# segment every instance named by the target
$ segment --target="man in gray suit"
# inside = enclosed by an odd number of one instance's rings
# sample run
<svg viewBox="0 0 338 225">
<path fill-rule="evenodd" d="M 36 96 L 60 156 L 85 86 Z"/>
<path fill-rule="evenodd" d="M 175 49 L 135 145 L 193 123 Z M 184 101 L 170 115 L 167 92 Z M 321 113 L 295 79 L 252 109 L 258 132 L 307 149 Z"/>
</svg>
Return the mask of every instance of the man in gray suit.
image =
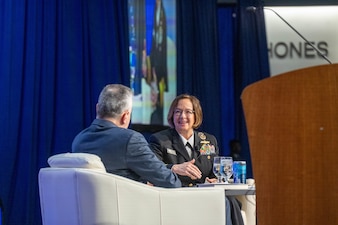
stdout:
<svg viewBox="0 0 338 225">
<path fill-rule="evenodd" d="M 101 91 L 96 108 L 97 116 L 90 126 L 79 133 L 72 142 L 72 152 L 82 152 L 95 154 L 100 157 L 108 172 L 132 179 L 140 182 L 150 183 L 155 186 L 173 188 L 182 186 L 181 182 L 175 173 L 168 169 L 164 163 L 158 159 L 149 147 L 147 142 L 142 134 L 128 128 L 130 122 L 132 109 L 132 98 L 133 94 L 130 88 L 119 84 L 109 84 Z"/>
</svg>

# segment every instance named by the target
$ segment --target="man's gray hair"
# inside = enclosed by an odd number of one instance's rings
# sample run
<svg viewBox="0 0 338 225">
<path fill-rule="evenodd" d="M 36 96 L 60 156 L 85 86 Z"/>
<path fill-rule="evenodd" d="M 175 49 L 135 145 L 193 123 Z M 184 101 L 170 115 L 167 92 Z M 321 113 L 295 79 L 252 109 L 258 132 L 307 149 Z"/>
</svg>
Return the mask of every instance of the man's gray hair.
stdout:
<svg viewBox="0 0 338 225">
<path fill-rule="evenodd" d="M 97 114 L 98 118 L 106 118 L 104 117 L 116 118 L 123 113 L 123 112 L 132 108 L 132 98 L 133 94 L 131 89 L 130 88 L 120 84 L 109 84 L 104 87 L 100 94 L 98 99 L 97 110 Z"/>
</svg>

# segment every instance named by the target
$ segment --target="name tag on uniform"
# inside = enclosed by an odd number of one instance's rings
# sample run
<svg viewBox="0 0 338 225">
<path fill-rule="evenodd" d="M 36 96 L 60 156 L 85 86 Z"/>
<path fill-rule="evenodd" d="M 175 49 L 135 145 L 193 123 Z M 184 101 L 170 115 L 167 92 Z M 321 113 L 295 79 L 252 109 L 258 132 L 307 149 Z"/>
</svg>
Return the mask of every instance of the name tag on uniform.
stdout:
<svg viewBox="0 0 338 225">
<path fill-rule="evenodd" d="M 175 150 L 167 148 L 167 152 L 168 154 L 177 155 Z"/>
</svg>

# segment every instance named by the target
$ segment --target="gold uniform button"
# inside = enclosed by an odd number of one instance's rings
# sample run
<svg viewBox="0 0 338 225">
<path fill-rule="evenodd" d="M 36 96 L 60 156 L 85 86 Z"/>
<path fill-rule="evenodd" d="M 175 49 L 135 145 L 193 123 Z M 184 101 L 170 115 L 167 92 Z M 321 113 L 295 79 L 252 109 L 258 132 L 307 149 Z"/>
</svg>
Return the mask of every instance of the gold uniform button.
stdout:
<svg viewBox="0 0 338 225">
<path fill-rule="evenodd" d="M 194 185 L 191 183 L 187 186 L 192 187 Z"/>
</svg>

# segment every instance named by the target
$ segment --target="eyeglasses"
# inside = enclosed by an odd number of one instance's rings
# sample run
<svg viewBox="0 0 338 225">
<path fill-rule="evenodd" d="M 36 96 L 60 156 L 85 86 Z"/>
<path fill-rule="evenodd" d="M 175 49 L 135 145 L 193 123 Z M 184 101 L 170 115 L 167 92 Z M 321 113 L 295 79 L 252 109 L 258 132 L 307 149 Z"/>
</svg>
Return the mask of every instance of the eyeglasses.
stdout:
<svg viewBox="0 0 338 225">
<path fill-rule="evenodd" d="M 177 116 L 181 116 L 183 112 L 186 116 L 190 116 L 194 114 L 195 112 L 194 110 L 186 109 L 187 110 L 175 109 L 174 111 L 174 115 Z"/>
</svg>

